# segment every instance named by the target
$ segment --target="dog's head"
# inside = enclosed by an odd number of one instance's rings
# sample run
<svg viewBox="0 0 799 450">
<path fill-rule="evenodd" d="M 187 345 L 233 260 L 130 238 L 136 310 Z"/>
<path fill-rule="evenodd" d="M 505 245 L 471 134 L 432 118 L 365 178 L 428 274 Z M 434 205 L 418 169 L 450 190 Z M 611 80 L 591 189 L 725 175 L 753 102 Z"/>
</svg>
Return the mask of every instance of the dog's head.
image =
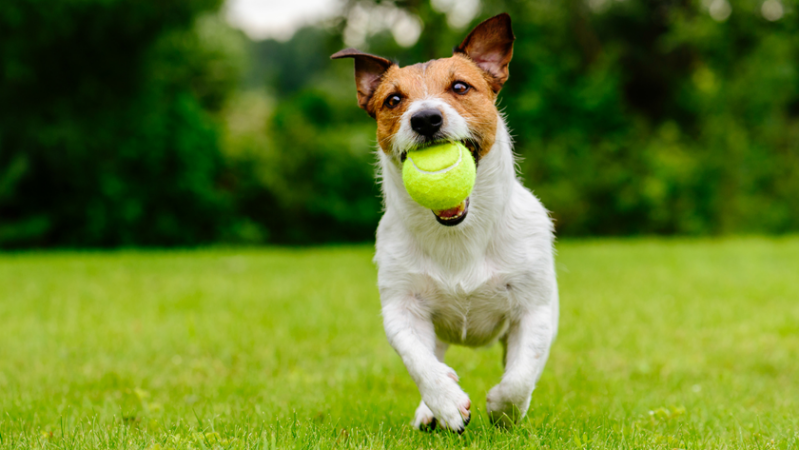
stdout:
<svg viewBox="0 0 799 450">
<path fill-rule="evenodd" d="M 376 119 L 378 142 L 382 152 L 403 162 L 408 151 L 444 141 L 459 141 L 465 144 L 477 162 L 489 152 L 494 145 L 498 123 L 498 112 L 495 105 L 497 95 L 508 77 L 508 65 L 512 56 L 514 36 L 512 32 L 510 15 L 500 14 L 481 23 L 455 48 L 452 56 L 404 67 L 400 67 L 387 59 L 352 49 L 345 49 L 331 56 L 332 59 L 351 58 L 355 59 L 355 78 L 359 106 Z"/>
</svg>

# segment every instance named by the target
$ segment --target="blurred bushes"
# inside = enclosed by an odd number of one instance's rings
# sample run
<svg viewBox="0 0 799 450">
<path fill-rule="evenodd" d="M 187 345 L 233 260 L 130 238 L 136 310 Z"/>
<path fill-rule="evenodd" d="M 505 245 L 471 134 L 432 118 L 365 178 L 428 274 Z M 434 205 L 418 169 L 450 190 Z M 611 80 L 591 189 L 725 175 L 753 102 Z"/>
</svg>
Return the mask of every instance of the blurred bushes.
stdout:
<svg viewBox="0 0 799 450">
<path fill-rule="evenodd" d="M 333 66 L 329 62 L 330 49 L 341 45 L 336 33 L 314 28 L 304 28 L 286 43 L 267 41 L 251 44 L 250 53 L 253 63 L 245 79 L 245 88 L 226 109 L 226 135 L 224 147 L 231 167 L 227 176 L 235 196 L 236 209 L 246 218 L 239 236 L 228 236 L 225 240 L 250 243 L 270 242 L 294 244 L 372 240 L 382 210 L 379 187 L 375 183 L 375 126 L 353 101 L 354 92 L 351 68 Z"/>
<path fill-rule="evenodd" d="M 511 3 L 519 42 L 511 68 L 512 79 L 502 97 L 523 161 L 522 167 L 528 183 L 553 211 L 561 234 L 627 234 L 779 233 L 799 230 L 799 210 L 795 207 L 799 189 L 799 153 L 795 137 L 799 127 L 798 28 L 794 11 L 774 23 L 761 15 L 762 1 L 714 1 L 731 7 L 731 14 L 720 22 L 711 16 L 711 2 L 626 2 L 594 1 L 584 5 L 572 2 L 569 9 L 549 3 Z"/>
<path fill-rule="evenodd" d="M 560 235 L 783 233 L 799 230 L 799 147 L 796 139 L 799 129 L 799 27 L 794 3 L 784 5 L 785 16 L 773 22 L 764 17 L 763 0 L 681 2 L 593 0 L 561 2 L 484 1 L 481 19 L 505 10 L 511 13 L 517 38 L 510 80 L 500 96 L 500 105 L 513 132 L 524 181 L 552 211 Z M 342 128 L 331 121 L 314 119 L 322 111 L 338 108 L 337 118 L 356 108 L 351 65 L 339 62 L 322 73 L 292 70 L 311 65 L 302 61 L 311 54 L 321 58 L 343 46 L 336 38 L 313 37 L 307 30 L 285 44 L 261 44 L 281 48 L 285 58 L 294 58 L 293 65 L 273 64 L 288 70 L 272 77 L 271 85 L 310 95 L 324 86 L 327 103 L 303 111 L 297 96 L 278 96 L 278 109 L 295 109 L 291 124 L 318 123 L 307 130 L 313 141 L 286 134 L 274 133 L 279 148 L 286 146 L 307 157 L 328 155 L 324 142 L 336 142 Z M 425 25 L 419 41 L 409 49 L 399 48 L 387 30 L 371 36 L 361 48 L 408 64 L 446 56 L 470 29 L 453 30 L 445 15 L 426 2 L 400 2 L 400 6 L 421 18 Z M 373 123 L 362 113 L 349 119 L 349 133 L 360 131 L 373 140 Z M 378 11 L 372 22 L 387 11 L 373 2 L 352 0 L 349 8 Z M 325 52 L 308 45 L 308 41 L 329 43 Z M 345 35 L 346 19 L 334 28 L 336 36 Z M 290 141 L 309 146 L 303 151 L 290 145 Z M 332 94 L 348 90 L 349 98 Z M 366 199 L 366 192 L 350 199 Z M 352 172 L 366 178 L 366 172 Z"/>
<path fill-rule="evenodd" d="M 230 118 L 226 149 L 230 152 L 232 187 L 236 194 L 237 209 L 247 216 L 248 232 L 233 241 L 248 242 L 310 243 L 336 241 L 360 241 L 372 238 L 381 212 L 380 192 L 375 182 L 373 127 L 356 116 L 362 112 L 348 107 L 343 99 L 334 100 L 324 89 L 307 89 L 292 95 L 265 114 L 268 107 L 263 96 L 250 92 L 238 101 L 246 104 L 230 108 L 234 114 L 251 111 L 247 118 Z M 255 121 L 248 124 L 248 118 L 265 117 L 265 122 Z"/>
<path fill-rule="evenodd" d="M 235 46 L 225 45 L 227 28 L 213 19 L 197 19 L 199 14 L 219 8 L 218 0 L 185 0 L 162 3 L 127 0 L 68 0 L 53 2 L 10 0 L 0 5 L 0 53 L 3 64 L 0 87 L 0 247 L 50 246 L 186 245 L 214 241 L 232 221 L 235 214 L 230 196 L 216 185 L 225 164 L 219 145 L 218 126 L 212 115 L 239 81 L 244 54 L 236 55 Z"/>
<path fill-rule="evenodd" d="M 351 10 L 369 11 L 376 4 L 366 0 L 350 0 L 342 17 L 317 28 L 303 28 L 290 41 L 249 43 L 212 14 L 220 0 L 183 0 L 161 4 L 123 0 L 66 0 L 46 5 L 33 0 L 9 0 L 0 5 L 0 247 L 56 246 L 190 245 L 212 242 L 299 243 L 371 240 L 382 208 L 374 175 L 374 122 L 357 108 L 351 63 L 327 61 L 329 55 L 341 48 Z M 512 14 L 517 41 L 509 81 L 499 99 L 513 132 L 524 180 L 553 212 L 560 235 L 782 233 L 799 231 L 799 149 L 799 25 L 795 3 L 782 3 L 784 16 L 774 22 L 774 0 L 767 15 L 762 0 L 656 1 L 642 2 L 606 0 L 548 2 L 484 1 L 479 20 L 504 10 Z M 419 41 L 410 48 L 399 47 L 388 30 L 373 29 L 362 49 L 408 64 L 446 56 L 469 30 L 450 27 L 447 15 L 425 2 L 396 2 L 380 12 L 383 21 L 393 4 L 420 18 L 425 25 Z"/>
</svg>

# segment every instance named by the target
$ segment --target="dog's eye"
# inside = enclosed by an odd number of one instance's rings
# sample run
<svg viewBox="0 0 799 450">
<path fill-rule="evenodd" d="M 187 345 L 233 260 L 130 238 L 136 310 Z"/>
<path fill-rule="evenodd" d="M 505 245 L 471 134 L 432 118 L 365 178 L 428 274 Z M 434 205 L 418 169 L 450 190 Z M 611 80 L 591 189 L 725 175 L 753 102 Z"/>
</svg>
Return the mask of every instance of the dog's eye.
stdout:
<svg viewBox="0 0 799 450">
<path fill-rule="evenodd" d="M 467 93 L 471 88 L 472 87 L 465 83 L 460 81 L 456 81 L 452 86 L 451 90 L 457 94 L 462 95 L 463 95 Z"/>
<path fill-rule="evenodd" d="M 396 107 L 401 103 L 402 99 L 401 95 L 394 94 L 392 95 L 391 95 L 385 100 L 384 105 L 392 109 Z"/>
</svg>

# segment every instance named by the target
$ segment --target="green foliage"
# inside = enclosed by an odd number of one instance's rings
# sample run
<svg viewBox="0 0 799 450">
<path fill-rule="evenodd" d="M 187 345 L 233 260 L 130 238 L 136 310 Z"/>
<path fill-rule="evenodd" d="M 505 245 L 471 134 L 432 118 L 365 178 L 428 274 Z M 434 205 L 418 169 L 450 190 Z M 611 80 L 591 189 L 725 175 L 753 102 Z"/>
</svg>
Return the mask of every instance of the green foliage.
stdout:
<svg viewBox="0 0 799 450">
<path fill-rule="evenodd" d="M 380 213 L 380 193 L 374 179 L 375 174 L 372 131 L 369 125 L 349 121 L 354 111 L 322 90 L 306 89 L 292 96 L 288 101 L 280 102 L 269 118 L 268 127 L 257 127 L 252 133 L 266 133 L 269 137 L 269 143 L 238 142 L 233 145 L 252 146 L 247 150 L 238 150 L 247 156 L 238 160 L 237 169 L 233 171 L 237 178 L 236 192 L 239 209 L 247 214 L 249 220 L 264 227 L 271 241 L 297 243 L 371 239 Z"/>
<path fill-rule="evenodd" d="M 775 239 L 559 242 L 558 262 L 562 301 L 560 331 L 522 426 L 509 431 L 492 428 L 485 415 L 485 394 L 502 377 L 501 346 L 480 350 L 452 347 L 445 362 L 456 370 L 472 402 L 473 419 L 463 436 L 442 432 L 424 433 L 411 429 L 410 422 L 420 396 L 402 361 L 385 340 L 370 246 L 337 248 L 93 253 L 89 252 L 27 253 L 0 257 L 0 449 L 327 449 L 505 449 L 528 448 L 557 449 L 796 449 L 799 444 L 799 383 L 799 288 L 795 274 L 799 258 L 799 238 Z"/>
<path fill-rule="evenodd" d="M 268 40 L 251 44 L 249 53 L 252 62 L 244 80 L 244 89 L 232 98 L 223 112 L 225 134 L 223 142 L 227 164 L 225 179 L 232 194 L 236 211 L 244 217 L 225 237 L 227 241 L 249 243 L 273 242 L 299 244 L 318 242 L 362 241 L 372 239 L 382 209 L 379 189 L 375 182 L 374 125 L 352 102 L 352 74 L 344 68 L 331 65 L 328 58 L 339 45 L 337 36 L 321 28 L 308 27 L 298 31 L 290 41 L 283 43 Z"/>
<path fill-rule="evenodd" d="M 225 41 L 223 27 L 209 18 L 194 20 L 198 14 L 218 7 L 218 0 L 185 0 L 163 4 L 125 0 L 42 2 L 31 0 L 11 0 L 0 5 L 0 50 L 3 66 L 0 94 L 0 246 L 38 246 L 45 245 L 94 246 L 193 244 L 216 239 L 232 214 L 230 201 L 217 185 L 224 162 L 219 150 L 217 124 L 209 113 L 218 108 L 237 81 L 242 67 Z"/>
<path fill-rule="evenodd" d="M 732 1 L 732 15 L 724 22 L 714 20 L 703 2 L 589 2 L 496 2 L 484 3 L 482 15 L 471 24 L 500 11 L 510 11 L 517 39 L 508 82 L 500 96 L 500 105 L 512 129 L 525 182 L 552 212 L 560 235 L 781 233 L 799 230 L 799 209 L 793 207 L 799 194 L 799 150 L 796 143 L 799 126 L 799 39 L 799 26 L 788 11 L 782 19 L 772 23 L 763 17 L 759 0 Z M 356 109 L 351 65 L 339 61 L 320 74 L 317 62 L 344 45 L 340 40 L 347 23 L 343 20 L 327 33 L 309 28 L 284 45 L 269 41 L 257 45 L 253 53 L 273 62 L 267 85 L 276 87 L 277 109 L 296 111 L 291 120 L 299 127 L 312 124 L 302 135 L 315 136 L 312 140 L 275 132 L 275 147 L 288 147 L 305 158 L 328 154 L 324 143 L 336 140 L 343 127 L 321 120 L 329 109 L 351 116 L 349 132 L 374 136 L 372 120 Z M 424 2 L 399 4 L 421 18 L 425 25 L 418 44 L 406 49 L 399 47 L 387 31 L 368 37 L 365 50 L 409 64 L 448 55 L 449 50 L 463 38 L 469 28 L 454 29 L 447 24 L 447 16 Z M 292 104 L 322 87 L 326 103 L 307 109 Z M 351 1 L 350 7 L 374 5 L 369 1 Z M 274 118 L 280 128 L 290 124 L 281 115 Z M 350 199 L 371 197 L 373 191 L 363 191 Z M 352 173 L 365 178 L 358 185 L 367 185 L 367 171 Z"/>
<path fill-rule="evenodd" d="M 799 47 L 796 23 L 788 18 L 772 24 L 760 15 L 760 2 L 742 1 L 731 4 L 733 13 L 726 22 L 716 22 L 701 3 L 607 2 L 597 12 L 575 4 L 565 13 L 553 4 L 508 4 L 514 15 L 518 46 L 512 66 L 512 79 L 503 95 L 503 103 L 525 162 L 522 167 L 529 183 L 553 211 L 563 234 L 783 232 L 799 229 L 799 212 L 791 206 L 799 193 L 799 153 L 792 137 L 799 124 L 796 57 Z"/>
<path fill-rule="evenodd" d="M 272 119 L 271 135 L 276 145 L 272 190 L 275 194 L 275 211 L 269 209 L 271 205 L 267 206 L 263 220 L 268 220 L 278 241 L 301 242 L 335 240 L 362 240 L 372 237 L 380 211 L 380 194 L 374 180 L 374 156 L 371 150 L 375 140 L 366 137 L 368 132 L 364 126 L 351 123 L 348 116 L 355 112 L 332 99 L 322 90 L 306 89 L 278 105 Z"/>
<path fill-rule="evenodd" d="M 350 0 L 337 20 L 299 30 L 290 41 L 248 43 L 211 13 L 220 0 L 183 0 L 158 4 L 128 0 L 67 0 L 49 4 L 34 0 L 7 0 L 0 7 L 0 247 L 67 246 L 191 245 L 210 242 L 293 243 L 371 240 L 382 209 L 374 176 L 375 123 L 356 106 L 351 62 L 329 62 L 328 56 L 341 48 L 351 10 L 380 4 L 369 0 Z M 526 2 L 501 0 L 483 3 L 481 16 L 459 30 L 449 25 L 448 16 L 426 1 L 391 3 L 418 17 L 425 25 L 417 44 L 401 48 L 387 29 L 368 36 L 364 49 L 408 64 L 446 56 L 476 22 L 500 11 L 511 12 L 517 38 L 510 79 L 499 97 L 513 133 L 524 180 L 552 212 L 560 235 L 780 233 L 799 231 L 799 148 L 799 27 L 792 4 L 785 2 L 784 17 L 772 22 L 763 17 L 761 0 L 732 0 L 730 16 L 719 22 L 710 15 L 708 1 L 610 1 Z"/>
</svg>

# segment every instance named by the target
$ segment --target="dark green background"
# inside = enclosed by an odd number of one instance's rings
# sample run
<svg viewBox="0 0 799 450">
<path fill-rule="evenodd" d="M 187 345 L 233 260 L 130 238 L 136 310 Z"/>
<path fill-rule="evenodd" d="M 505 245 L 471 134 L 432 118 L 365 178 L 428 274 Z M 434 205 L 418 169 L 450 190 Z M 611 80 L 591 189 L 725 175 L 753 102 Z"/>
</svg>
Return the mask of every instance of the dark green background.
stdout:
<svg viewBox="0 0 799 450">
<path fill-rule="evenodd" d="M 4 0 L 0 10 L 0 248 L 52 247 L 181 246 L 214 243 L 306 243 L 371 240 L 382 209 L 374 176 L 374 124 L 357 106 L 350 61 L 329 61 L 327 56 L 343 47 L 345 16 L 299 30 L 289 42 L 252 42 L 221 20 L 219 0 Z M 514 135 L 523 179 L 551 211 L 561 236 L 664 234 L 788 233 L 799 230 L 799 28 L 796 2 L 783 2 L 785 16 L 772 23 L 761 15 L 762 1 L 731 1 L 732 14 L 722 23 L 711 18 L 706 1 L 607 1 L 592 8 L 580 1 L 486 1 L 472 24 L 503 10 L 511 14 L 517 39 L 508 82 L 499 100 Z M 412 48 L 399 48 L 388 31 L 369 37 L 367 50 L 408 64 L 448 55 L 469 29 L 450 29 L 445 16 L 423 1 L 396 2 L 424 21 L 422 37 Z"/>
</svg>

